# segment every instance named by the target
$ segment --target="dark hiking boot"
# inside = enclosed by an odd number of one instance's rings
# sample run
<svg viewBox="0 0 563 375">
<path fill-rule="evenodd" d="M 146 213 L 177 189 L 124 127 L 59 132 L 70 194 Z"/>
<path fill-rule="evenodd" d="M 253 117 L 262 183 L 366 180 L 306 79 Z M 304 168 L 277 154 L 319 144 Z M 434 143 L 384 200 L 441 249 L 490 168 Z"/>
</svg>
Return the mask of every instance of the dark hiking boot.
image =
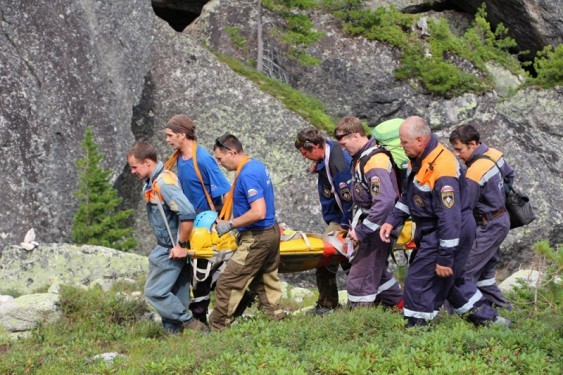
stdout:
<svg viewBox="0 0 563 375">
<path fill-rule="evenodd" d="M 194 318 L 192 318 L 182 323 L 181 327 L 183 331 L 187 329 L 208 334 L 210 331 L 208 326 L 200 321 Z"/>
<path fill-rule="evenodd" d="M 192 312 L 193 318 L 194 318 L 206 325 L 208 324 L 207 317 L 207 316 L 204 312 L 203 314 L 195 313 Z"/>
<path fill-rule="evenodd" d="M 333 313 L 336 309 L 343 307 L 339 303 L 336 307 L 332 307 L 322 306 L 318 304 L 311 310 L 311 314 L 319 316 L 322 316 Z"/>
</svg>

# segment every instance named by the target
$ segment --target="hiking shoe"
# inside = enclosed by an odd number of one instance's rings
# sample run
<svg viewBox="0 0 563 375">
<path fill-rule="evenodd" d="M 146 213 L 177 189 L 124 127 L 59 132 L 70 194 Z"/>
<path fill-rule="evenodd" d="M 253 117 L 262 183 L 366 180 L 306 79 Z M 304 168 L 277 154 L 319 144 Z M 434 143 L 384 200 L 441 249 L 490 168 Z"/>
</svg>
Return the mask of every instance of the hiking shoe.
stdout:
<svg viewBox="0 0 563 375">
<path fill-rule="evenodd" d="M 185 329 L 201 332 L 207 334 L 210 332 L 209 327 L 200 321 L 194 318 L 192 318 L 182 323 L 181 327 L 182 331 L 187 330 Z"/>
<path fill-rule="evenodd" d="M 207 315 L 204 312 L 203 314 L 195 313 L 192 312 L 192 314 L 193 318 L 198 320 L 203 323 L 203 324 L 208 325 Z"/>
<path fill-rule="evenodd" d="M 507 328 L 511 328 L 512 322 L 509 320 L 500 316 L 497 316 L 495 320 L 491 323 L 494 325 L 496 325 L 503 326 Z"/>
<path fill-rule="evenodd" d="M 326 307 L 318 305 L 316 305 L 312 311 L 311 311 L 313 315 L 322 316 L 333 313 L 335 310 L 335 308 Z"/>
</svg>

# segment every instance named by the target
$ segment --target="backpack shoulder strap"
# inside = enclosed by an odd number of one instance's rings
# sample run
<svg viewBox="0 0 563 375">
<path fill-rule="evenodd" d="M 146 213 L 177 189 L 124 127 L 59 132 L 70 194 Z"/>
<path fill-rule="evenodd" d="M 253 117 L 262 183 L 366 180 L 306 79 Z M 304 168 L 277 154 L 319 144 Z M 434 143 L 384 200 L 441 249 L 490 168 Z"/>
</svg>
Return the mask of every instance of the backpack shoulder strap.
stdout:
<svg viewBox="0 0 563 375">
<path fill-rule="evenodd" d="M 207 190 L 200 171 L 197 161 L 197 145 L 196 141 L 192 141 L 192 156 L 194 169 L 198 178 L 200 182 L 207 201 L 212 211 L 216 211 L 213 201 L 208 191 Z"/>
<path fill-rule="evenodd" d="M 381 152 L 380 147 L 375 146 L 367 149 L 362 152 L 358 161 L 357 166 L 356 172 L 359 178 L 360 183 L 362 183 L 367 189 L 368 183 L 365 178 L 364 170 L 367 163 L 371 157 L 379 152 Z"/>
<path fill-rule="evenodd" d="M 499 171 L 504 180 L 505 177 L 504 174 L 502 171 L 502 170 L 494 159 L 489 156 L 484 154 L 479 154 L 481 155 L 478 155 L 474 158 L 471 161 L 467 166 L 467 168 L 468 168 L 479 159 L 486 159 L 492 161 L 495 165 Z"/>
<path fill-rule="evenodd" d="M 152 188 L 154 192 L 157 196 L 156 202 L 164 222 L 171 241 L 172 246 L 175 246 L 175 242 L 164 210 L 163 205 L 164 200 L 163 199 L 162 194 L 160 190 L 160 186 L 159 181 L 165 177 L 166 175 L 170 176 L 171 175 L 173 176 L 171 171 L 165 168 L 162 173 L 152 182 Z"/>
<path fill-rule="evenodd" d="M 396 185 L 399 197 L 401 193 L 401 181 L 399 181 L 401 175 L 398 167 L 394 161 L 392 154 L 386 147 L 381 146 L 377 146 L 368 149 L 364 151 L 360 157 L 358 165 L 358 172 L 361 177 L 360 181 L 367 190 L 369 185 L 365 178 L 364 168 L 369 160 L 376 154 L 381 152 L 385 154 L 389 157 L 392 168 L 394 173 L 397 180 L 397 187 Z"/>
</svg>

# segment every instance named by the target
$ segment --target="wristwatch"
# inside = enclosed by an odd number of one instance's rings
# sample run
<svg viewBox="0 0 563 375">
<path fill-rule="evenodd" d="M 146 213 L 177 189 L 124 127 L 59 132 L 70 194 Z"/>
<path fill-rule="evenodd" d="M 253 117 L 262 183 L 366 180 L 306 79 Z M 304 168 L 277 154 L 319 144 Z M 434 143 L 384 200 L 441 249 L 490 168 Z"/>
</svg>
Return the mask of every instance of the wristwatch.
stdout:
<svg viewBox="0 0 563 375">
<path fill-rule="evenodd" d="M 178 244 L 180 247 L 185 248 L 190 248 L 190 244 L 189 241 L 179 241 Z"/>
</svg>

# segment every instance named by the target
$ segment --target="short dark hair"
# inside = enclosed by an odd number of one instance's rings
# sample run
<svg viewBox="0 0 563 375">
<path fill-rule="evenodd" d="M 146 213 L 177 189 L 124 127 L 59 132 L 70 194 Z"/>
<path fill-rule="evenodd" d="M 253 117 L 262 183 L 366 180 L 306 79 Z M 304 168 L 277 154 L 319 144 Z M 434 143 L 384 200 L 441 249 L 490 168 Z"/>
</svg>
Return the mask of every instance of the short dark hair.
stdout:
<svg viewBox="0 0 563 375">
<path fill-rule="evenodd" d="M 480 135 L 477 129 L 471 124 L 464 124 L 466 125 L 461 125 L 456 128 L 449 136 L 449 140 L 452 144 L 457 141 L 461 142 L 463 144 L 469 144 L 469 142 L 474 141 L 479 145 L 480 139 Z"/>
<path fill-rule="evenodd" d="M 350 134 L 357 133 L 361 136 L 366 136 L 366 133 L 362 123 L 359 118 L 352 116 L 345 116 L 339 121 L 334 130 L 334 137 L 338 140 L 345 136 Z"/>
<path fill-rule="evenodd" d="M 297 135 L 295 142 L 295 148 L 297 149 L 304 148 L 309 151 L 312 150 L 314 145 L 322 146 L 325 142 L 325 138 L 321 132 L 316 128 L 310 127 L 300 131 Z"/>
<path fill-rule="evenodd" d="M 239 153 L 239 152 L 243 152 L 243 148 L 242 144 L 238 138 L 232 134 L 226 133 L 216 139 L 213 149 L 214 150 L 218 148 L 224 149 L 232 151 Z"/>
<path fill-rule="evenodd" d="M 141 161 L 148 159 L 157 162 L 157 152 L 154 146 L 148 142 L 144 140 L 140 140 L 133 145 L 128 151 L 127 158 L 134 157 L 136 160 Z"/>
</svg>

